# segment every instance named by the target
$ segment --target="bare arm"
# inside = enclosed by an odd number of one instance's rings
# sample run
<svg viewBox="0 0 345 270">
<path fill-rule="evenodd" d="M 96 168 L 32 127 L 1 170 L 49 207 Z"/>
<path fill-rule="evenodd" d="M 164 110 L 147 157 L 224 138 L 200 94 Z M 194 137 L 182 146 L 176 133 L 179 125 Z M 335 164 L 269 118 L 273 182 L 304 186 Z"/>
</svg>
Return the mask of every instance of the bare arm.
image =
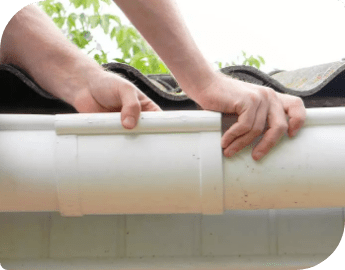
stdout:
<svg viewBox="0 0 345 270">
<path fill-rule="evenodd" d="M 51 80 L 56 76 L 60 76 L 67 79 L 72 77 L 68 74 L 70 67 L 81 68 L 85 61 L 86 71 L 96 69 L 100 70 L 100 67 L 90 59 L 82 54 L 75 45 L 67 41 L 63 35 L 51 21 L 51 19 L 35 5 L 30 5 L 18 12 L 11 20 L 5 29 L 2 39 L 1 45 L 2 63 L 12 63 L 26 70 L 42 87 L 57 97 L 66 99 L 69 103 L 73 103 L 74 95 L 76 91 L 66 91 L 61 88 L 61 81 Z M 45 70 L 50 70 L 50 75 L 46 76 L 42 76 Z"/>
<path fill-rule="evenodd" d="M 253 158 L 257 160 L 266 154 L 277 142 L 282 135 L 288 130 L 290 136 L 294 136 L 302 126 L 305 118 L 305 110 L 302 101 L 298 98 L 279 94 L 268 88 L 245 83 L 228 78 L 219 73 L 215 72 L 199 51 L 183 21 L 174 2 L 167 0 L 117 0 L 116 3 L 121 7 L 143 35 L 166 63 L 186 93 L 205 109 L 227 113 L 237 113 L 240 120 L 226 132 L 221 140 L 225 155 L 231 156 L 249 144 L 263 131 L 266 121 L 270 127 L 262 140 L 255 148 L 253 152 Z M 161 109 L 142 93 L 132 84 L 116 75 L 103 71 L 98 64 L 81 52 L 65 38 L 46 15 L 33 4 L 18 12 L 9 23 L 3 35 L 1 47 L 1 63 L 13 63 L 27 71 L 42 87 L 55 96 L 67 102 L 73 106 L 80 112 L 94 112 L 121 111 L 123 125 L 127 128 L 132 128 L 136 125 L 140 111 Z M 285 113 L 291 118 L 287 124 Z"/>
<path fill-rule="evenodd" d="M 198 85 L 203 86 L 210 83 L 214 75 L 215 71 L 211 64 L 205 59 L 195 43 L 183 19 L 175 2 L 170 0 L 114 0 L 117 4 L 155 50 L 169 68 L 179 83 L 181 87 L 187 91 L 189 96 L 194 99 L 198 94 Z"/>
<path fill-rule="evenodd" d="M 184 91 L 205 109 L 227 113 L 235 113 L 239 114 L 239 120 L 224 135 L 222 139 L 222 145 L 225 155 L 230 157 L 254 141 L 263 131 L 267 121 L 269 128 L 263 138 L 253 151 L 253 158 L 259 160 L 275 145 L 287 131 L 290 137 L 294 136 L 303 125 L 306 114 L 302 99 L 277 93 L 269 88 L 250 84 L 234 80 L 214 71 L 211 66 L 203 56 L 193 40 L 179 12 L 176 3 L 172 0 L 114 0 L 160 56 L 170 69 Z M 290 118 L 288 123 L 286 119 L 286 113 Z"/>
<path fill-rule="evenodd" d="M 11 63 L 20 67 L 30 74 L 42 88 L 73 106 L 80 112 L 99 112 L 122 111 L 122 124 L 127 128 L 133 128 L 136 124 L 141 110 L 157 111 L 161 109 L 132 84 L 120 77 L 105 71 L 92 59 L 83 53 L 73 44 L 67 40 L 46 14 L 35 5 L 30 5 L 18 12 L 8 24 L 4 32 L 1 43 L 1 63 Z"/>
</svg>

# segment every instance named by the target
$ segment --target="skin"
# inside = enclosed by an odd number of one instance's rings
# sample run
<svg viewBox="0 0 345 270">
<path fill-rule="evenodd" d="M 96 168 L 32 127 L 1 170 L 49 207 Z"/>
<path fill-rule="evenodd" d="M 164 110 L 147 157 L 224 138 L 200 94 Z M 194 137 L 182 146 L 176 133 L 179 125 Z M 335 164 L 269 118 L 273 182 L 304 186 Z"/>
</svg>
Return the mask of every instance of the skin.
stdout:
<svg viewBox="0 0 345 270">
<path fill-rule="evenodd" d="M 203 109 L 238 115 L 238 121 L 224 133 L 221 144 L 224 151 L 224 155 L 230 157 L 251 143 L 268 127 L 263 137 L 253 150 L 252 157 L 256 160 L 261 160 L 286 132 L 291 137 L 295 136 L 304 124 L 306 113 L 302 100 L 296 97 L 280 94 L 269 88 L 235 80 L 214 70 L 201 53 L 191 36 L 180 14 L 175 2 L 171 0 L 115 0 L 116 4 L 120 7 L 169 68 L 185 93 L 200 105 Z M 69 42 L 55 26 L 47 15 L 34 5 L 30 5 L 17 13 L 9 23 L 4 32 L 1 45 L 1 62 L 15 64 L 27 71 L 45 90 L 75 107 L 80 112 L 121 112 L 122 123 L 125 128 L 130 129 L 135 128 L 141 111 L 161 111 L 158 106 L 131 83 L 116 75 L 104 71 L 96 62 L 85 55 L 74 45 Z"/>
</svg>

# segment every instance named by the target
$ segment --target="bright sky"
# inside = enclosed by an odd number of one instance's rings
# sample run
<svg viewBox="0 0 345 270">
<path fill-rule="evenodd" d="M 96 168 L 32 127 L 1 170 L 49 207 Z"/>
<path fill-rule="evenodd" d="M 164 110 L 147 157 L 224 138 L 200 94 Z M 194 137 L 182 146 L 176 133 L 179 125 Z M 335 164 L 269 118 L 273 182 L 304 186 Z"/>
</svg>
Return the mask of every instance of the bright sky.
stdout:
<svg viewBox="0 0 345 270">
<path fill-rule="evenodd" d="M 345 37 L 343 28 L 345 24 L 345 0 L 249 0 L 176 0 L 191 32 L 198 45 L 206 57 L 211 61 L 231 62 L 241 55 L 242 50 L 250 54 L 263 56 L 267 64 L 261 69 L 268 72 L 275 68 L 289 70 L 341 60 L 345 55 Z M 116 44 L 100 37 L 95 37 L 101 42 L 103 49 L 111 55 L 115 55 Z M 103 11 L 119 14 L 119 10 L 114 4 Z M 122 21 L 126 21 L 124 15 L 121 15 Z"/>
</svg>

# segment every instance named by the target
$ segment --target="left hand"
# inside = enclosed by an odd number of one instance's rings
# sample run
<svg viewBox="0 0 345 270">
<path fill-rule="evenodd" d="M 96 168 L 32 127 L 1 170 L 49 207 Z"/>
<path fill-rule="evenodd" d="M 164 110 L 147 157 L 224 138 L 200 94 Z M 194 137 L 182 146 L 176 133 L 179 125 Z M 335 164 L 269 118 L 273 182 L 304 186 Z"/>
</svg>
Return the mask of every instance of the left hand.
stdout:
<svg viewBox="0 0 345 270">
<path fill-rule="evenodd" d="M 113 73 L 96 69 L 92 75 L 88 76 L 75 76 L 80 80 L 87 80 L 87 83 L 81 84 L 78 85 L 88 85 L 76 92 L 72 105 L 76 108 L 78 112 L 90 113 L 103 112 L 121 112 L 121 119 L 123 127 L 127 129 L 133 129 L 137 124 L 141 111 L 161 111 L 160 107 L 156 104 L 148 97 L 137 88 L 134 84 Z"/>
</svg>

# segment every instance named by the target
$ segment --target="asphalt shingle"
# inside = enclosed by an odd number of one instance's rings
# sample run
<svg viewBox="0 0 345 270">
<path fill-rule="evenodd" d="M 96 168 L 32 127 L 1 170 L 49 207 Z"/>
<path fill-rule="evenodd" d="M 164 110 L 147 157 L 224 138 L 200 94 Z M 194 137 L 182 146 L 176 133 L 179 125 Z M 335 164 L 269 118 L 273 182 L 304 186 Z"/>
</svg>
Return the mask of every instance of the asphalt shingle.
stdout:
<svg viewBox="0 0 345 270">
<path fill-rule="evenodd" d="M 341 61 L 292 71 L 278 71 L 271 73 L 271 76 L 255 68 L 248 66 L 232 66 L 221 69 L 220 72 L 237 79 L 251 83 L 270 87 L 279 92 L 300 96 L 304 101 L 306 107 L 326 107 L 345 106 L 345 62 Z M 57 99 L 43 89 L 24 71 L 13 65 L 0 65 L 0 82 L 3 89 L 0 94 L 0 113 L 76 113 L 74 108 L 62 101 Z M 172 76 L 168 75 L 150 75 L 146 76 L 136 69 L 127 65 L 119 63 L 104 64 L 104 68 L 110 72 L 114 72 L 132 82 L 142 91 L 152 99 L 165 110 L 183 110 L 198 109 L 197 104 L 190 100 L 180 88 Z"/>
</svg>

